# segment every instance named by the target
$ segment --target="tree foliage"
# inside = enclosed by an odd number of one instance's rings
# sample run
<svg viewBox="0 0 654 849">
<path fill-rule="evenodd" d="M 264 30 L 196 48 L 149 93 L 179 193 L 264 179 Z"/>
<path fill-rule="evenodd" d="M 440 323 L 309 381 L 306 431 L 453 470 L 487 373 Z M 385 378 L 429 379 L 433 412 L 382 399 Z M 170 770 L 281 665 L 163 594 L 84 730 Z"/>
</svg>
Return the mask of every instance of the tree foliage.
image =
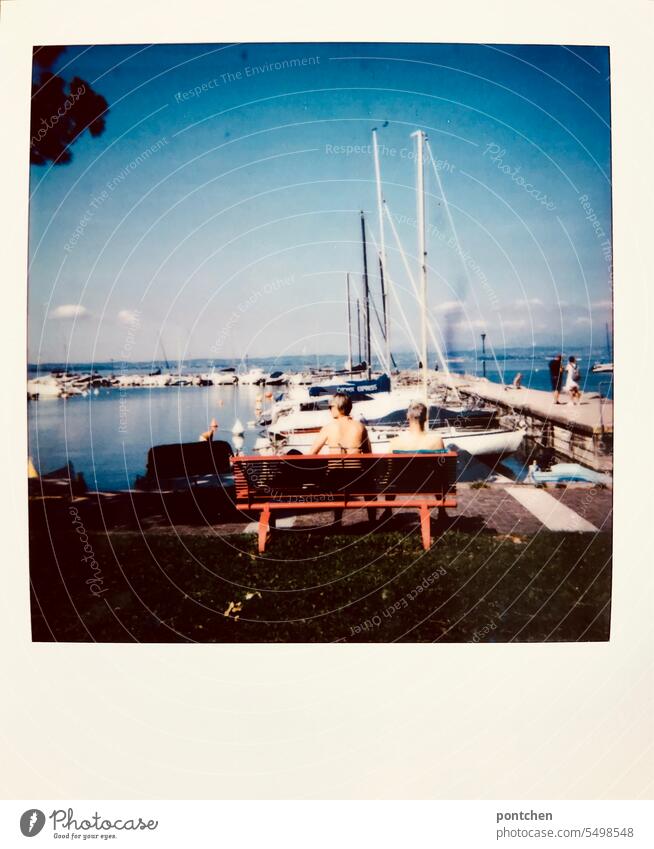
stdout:
<svg viewBox="0 0 654 849">
<path fill-rule="evenodd" d="M 75 75 L 69 82 L 59 73 L 55 73 L 50 69 L 67 48 L 58 46 L 34 47 L 31 111 L 30 163 L 42 166 L 50 162 L 56 165 L 67 164 L 72 160 L 71 147 L 87 130 L 93 138 L 101 135 L 105 128 L 105 117 L 108 111 L 108 104 L 105 98 L 94 90 L 88 82 Z"/>
</svg>

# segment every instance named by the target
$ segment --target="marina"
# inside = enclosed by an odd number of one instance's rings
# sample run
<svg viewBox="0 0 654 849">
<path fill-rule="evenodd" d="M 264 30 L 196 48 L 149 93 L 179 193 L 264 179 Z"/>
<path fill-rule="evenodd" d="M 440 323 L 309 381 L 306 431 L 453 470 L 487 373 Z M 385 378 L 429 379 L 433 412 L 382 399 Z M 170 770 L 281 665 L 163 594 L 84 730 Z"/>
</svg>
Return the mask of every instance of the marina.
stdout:
<svg viewBox="0 0 654 849">
<path fill-rule="evenodd" d="M 394 440 L 406 427 L 407 408 L 417 400 L 424 406 L 427 430 L 440 438 L 443 449 L 460 453 L 456 480 L 487 480 L 498 474 L 524 481 L 528 469 L 545 471 L 559 459 L 574 460 L 594 470 L 611 471 L 612 404 L 599 393 L 588 393 L 586 382 L 612 369 L 612 364 L 596 363 L 586 376 L 582 401 L 570 395 L 567 402 L 555 403 L 552 394 L 533 388 L 519 371 L 509 386 L 488 332 L 482 332 L 482 378 L 465 375 L 466 359 L 447 343 L 453 329 L 446 310 L 442 328 L 429 304 L 427 222 L 432 198 L 426 187 L 431 172 L 451 233 L 450 239 L 470 284 L 469 270 L 427 133 L 418 128 L 410 136 L 414 145 L 417 267 L 412 270 L 407 251 L 398 234 L 382 183 L 377 128 L 371 130 L 378 239 L 370 232 L 364 211 L 359 212 L 361 263 L 360 296 L 353 300 L 351 273 L 344 274 L 345 326 L 348 356 L 341 367 L 302 364 L 301 369 L 289 369 L 276 362 L 270 369 L 251 363 L 247 355 L 237 365 L 205 361 L 205 370 L 187 370 L 180 359 L 175 373 L 164 353 L 164 365 L 152 363 L 146 372 L 121 366 L 103 374 L 94 363 L 88 372 L 71 371 L 68 364 L 59 371 L 29 377 L 27 385 L 28 401 L 91 399 L 88 418 L 93 429 L 93 400 L 102 397 L 101 412 L 109 412 L 112 393 L 119 392 L 119 435 L 124 458 L 119 473 L 106 474 L 92 449 L 94 486 L 130 488 L 143 471 L 128 467 L 138 446 L 142 455 L 163 446 L 213 439 L 221 427 L 230 434 L 233 455 L 311 455 L 316 438 L 331 421 L 332 399 L 346 395 L 352 420 L 364 424 L 367 450 L 376 455 L 387 455 Z M 147 395 L 151 439 L 147 444 L 128 427 L 128 410 L 142 405 L 143 397 L 134 402 L 134 392 L 168 393 L 175 390 L 186 393 L 196 388 L 204 392 L 204 417 L 199 414 L 197 397 L 189 404 L 187 394 L 178 395 L 179 435 L 157 443 L 152 411 L 159 421 L 170 419 L 160 402 L 167 395 Z M 388 245 L 392 242 L 418 306 L 418 327 L 410 326 L 398 294 L 395 273 L 389 273 Z M 391 345 L 391 316 L 396 308 L 414 346 L 417 367 L 400 370 Z M 35 450 L 39 467 L 43 468 L 41 432 L 36 414 Z M 181 420 L 191 409 L 195 415 L 197 438 Z M 219 408 L 229 402 L 233 421 L 226 424 Z M 511 467 L 504 464 L 524 447 L 521 459 Z M 58 456 L 56 465 L 70 463 L 66 430 L 66 457 Z M 488 366 L 495 367 L 495 380 L 487 379 Z M 212 394 L 232 389 L 231 398 Z M 372 269 L 379 269 L 374 293 Z M 197 424 L 203 419 L 211 424 L 208 431 Z M 611 357 L 607 322 L 607 355 Z M 156 346 L 163 352 L 161 333 Z M 575 379 L 582 377 L 575 364 Z M 322 452 L 332 450 L 323 442 Z"/>
<path fill-rule="evenodd" d="M 137 477 L 145 474 L 146 456 L 153 445 L 196 442 L 214 416 L 219 424 L 214 439 L 227 439 L 236 451 L 255 453 L 257 440 L 267 436 L 267 428 L 258 424 L 260 419 L 269 416 L 282 390 L 273 392 L 257 385 L 202 386 L 190 385 L 157 387 L 99 387 L 94 391 L 30 402 L 28 406 L 30 452 L 35 466 L 43 475 L 72 462 L 76 471 L 83 474 L 90 488 L 116 491 L 132 489 Z M 527 424 L 523 451 L 504 463 L 503 472 L 520 480 L 526 477 L 529 465 L 547 449 L 553 449 L 552 461 L 573 459 L 592 469 L 611 472 L 612 400 L 592 397 L 578 406 L 554 404 L 552 394 L 538 389 L 513 390 L 483 378 L 452 376 L 463 398 L 482 398 L 487 412 L 480 411 L 487 429 L 500 418 L 509 415 Z M 490 466 L 467 457 L 460 463 L 463 480 L 487 480 L 497 473 L 497 460 L 491 459 Z M 416 384 L 403 387 L 395 408 L 404 411 L 409 399 L 415 395 Z M 242 424 L 242 435 L 231 433 L 237 420 Z M 435 392 L 442 391 L 442 385 L 435 381 Z M 419 381 L 419 373 L 413 372 L 414 381 Z"/>
</svg>

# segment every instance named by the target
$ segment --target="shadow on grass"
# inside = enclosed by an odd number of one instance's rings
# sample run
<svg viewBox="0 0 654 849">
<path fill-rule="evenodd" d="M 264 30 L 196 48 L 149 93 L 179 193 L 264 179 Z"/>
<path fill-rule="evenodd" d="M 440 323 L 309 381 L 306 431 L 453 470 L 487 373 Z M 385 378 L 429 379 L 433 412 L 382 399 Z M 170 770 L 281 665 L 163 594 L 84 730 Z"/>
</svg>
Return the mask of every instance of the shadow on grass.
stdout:
<svg viewBox="0 0 654 849">
<path fill-rule="evenodd" d="M 522 537 L 482 533 L 477 519 L 434 524 L 435 544 L 425 553 L 412 514 L 400 514 L 368 534 L 355 525 L 335 534 L 333 529 L 278 530 L 264 556 L 256 554 L 256 537 L 249 535 L 218 537 L 208 528 L 204 534 L 117 530 L 107 533 L 86 527 L 83 539 L 64 513 L 49 520 L 44 510 L 35 510 L 30 519 L 30 559 L 33 638 L 37 640 L 123 642 L 357 642 L 474 642 L 607 640 L 609 636 L 611 579 L 611 535 L 541 533 Z"/>
</svg>

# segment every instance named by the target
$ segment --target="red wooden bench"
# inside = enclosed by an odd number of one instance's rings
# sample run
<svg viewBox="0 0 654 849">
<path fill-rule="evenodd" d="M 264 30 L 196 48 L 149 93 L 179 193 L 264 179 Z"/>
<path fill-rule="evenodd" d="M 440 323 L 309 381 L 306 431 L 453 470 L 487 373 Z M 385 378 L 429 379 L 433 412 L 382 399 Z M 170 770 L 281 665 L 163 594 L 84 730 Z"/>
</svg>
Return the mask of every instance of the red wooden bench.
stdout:
<svg viewBox="0 0 654 849">
<path fill-rule="evenodd" d="M 237 508 L 246 511 L 260 511 L 258 535 L 259 553 L 264 551 L 269 532 L 272 510 L 332 510 L 357 509 L 365 507 L 394 509 L 411 507 L 419 509 L 423 544 L 426 550 L 431 544 L 430 511 L 435 508 L 455 508 L 456 451 L 436 454 L 399 454 L 236 456 L 231 458 L 234 475 Z"/>
</svg>

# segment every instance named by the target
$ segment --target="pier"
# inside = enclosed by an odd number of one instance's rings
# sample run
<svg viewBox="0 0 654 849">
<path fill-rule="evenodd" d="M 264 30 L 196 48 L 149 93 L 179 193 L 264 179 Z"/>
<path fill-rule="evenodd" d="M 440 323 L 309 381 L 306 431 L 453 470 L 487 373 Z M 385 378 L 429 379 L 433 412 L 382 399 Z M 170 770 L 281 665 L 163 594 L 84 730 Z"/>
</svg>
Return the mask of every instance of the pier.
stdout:
<svg viewBox="0 0 654 849">
<path fill-rule="evenodd" d="M 613 435 L 613 402 L 594 392 L 582 395 L 581 402 L 575 406 L 565 393 L 561 393 L 559 405 L 555 403 L 553 393 L 524 387 L 518 389 L 496 383 L 482 377 L 452 374 L 449 378 L 440 377 L 443 386 L 454 386 L 462 397 L 474 397 L 493 405 L 506 414 L 517 414 L 524 419 L 527 429 L 527 437 L 542 448 L 552 449 L 558 455 L 601 472 L 611 472 L 613 467 L 612 457 Z"/>
</svg>

